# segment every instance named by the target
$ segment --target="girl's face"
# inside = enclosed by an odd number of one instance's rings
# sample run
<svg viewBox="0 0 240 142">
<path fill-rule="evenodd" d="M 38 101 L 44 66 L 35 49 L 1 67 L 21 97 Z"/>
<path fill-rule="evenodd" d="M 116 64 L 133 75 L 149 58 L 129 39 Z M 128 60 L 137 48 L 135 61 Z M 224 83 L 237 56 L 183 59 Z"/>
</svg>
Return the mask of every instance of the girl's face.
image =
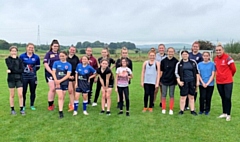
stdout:
<svg viewBox="0 0 240 142">
<path fill-rule="evenodd" d="M 122 50 L 121 53 L 121 57 L 125 57 L 124 58 L 128 57 L 128 50 Z"/>
<path fill-rule="evenodd" d="M 203 60 L 205 61 L 209 61 L 210 59 L 210 57 L 208 53 L 204 53 L 203 56 Z"/>
<path fill-rule="evenodd" d="M 189 58 L 189 54 L 185 52 L 183 52 L 182 55 L 181 55 L 183 60 L 187 60 Z"/>
<path fill-rule="evenodd" d="M 29 45 L 26 47 L 26 51 L 31 54 L 34 52 L 34 46 L 33 45 Z"/>
<path fill-rule="evenodd" d="M 53 52 L 57 52 L 59 48 L 59 44 L 53 44 L 52 48 L 51 46 Z"/>
<path fill-rule="evenodd" d="M 149 53 L 148 57 L 149 55 L 149 60 L 155 60 L 155 55 L 156 57 L 155 53 Z"/>
<path fill-rule="evenodd" d="M 59 57 L 61 61 L 66 61 L 67 56 L 63 53 L 61 53 L 60 52 Z"/>
<path fill-rule="evenodd" d="M 168 49 L 167 53 L 169 57 L 173 57 L 175 52 L 174 49 L 170 48 L 171 49 Z"/>
<path fill-rule="evenodd" d="M 92 49 L 91 48 L 87 48 L 86 51 L 85 51 L 87 56 L 91 56 L 92 54 Z"/>
<path fill-rule="evenodd" d="M 161 45 L 161 46 L 158 47 L 158 50 L 160 54 L 164 54 L 165 50 L 165 47 Z"/>
<path fill-rule="evenodd" d="M 70 55 L 74 55 L 76 53 L 76 49 L 74 47 L 70 47 L 69 49 L 69 53 Z"/>
<path fill-rule="evenodd" d="M 199 51 L 199 44 L 193 44 L 192 49 L 193 52 L 196 53 Z"/>
<path fill-rule="evenodd" d="M 127 62 L 126 59 L 122 59 L 121 62 L 122 66 L 125 67 L 127 66 Z"/>
<path fill-rule="evenodd" d="M 84 65 L 88 64 L 89 61 L 87 57 L 83 56 L 82 58 L 82 62 Z"/>
<path fill-rule="evenodd" d="M 224 52 L 223 48 L 221 46 L 217 46 L 215 50 L 216 51 L 216 55 L 219 56 L 221 56 Z"/>
<path fill-rule="evenodd" d="M 17 56 L 17 50 L 14 48 L 12 48 L 10 52 L 10 55 L 13 56 Z"/>
<path fill-rule="evenodd" d="M 102 61 L 101 63 L 101 67 L 104 69 L 106 69 L 108 66 L 108 62 L 106 61 Z"/>
<path fill-rule="evenodd" d="M 108 53 L 108 51 L 106 50 L 102 50 L 101 53 L 102 57 L 107 57 Z"/>
</svg>

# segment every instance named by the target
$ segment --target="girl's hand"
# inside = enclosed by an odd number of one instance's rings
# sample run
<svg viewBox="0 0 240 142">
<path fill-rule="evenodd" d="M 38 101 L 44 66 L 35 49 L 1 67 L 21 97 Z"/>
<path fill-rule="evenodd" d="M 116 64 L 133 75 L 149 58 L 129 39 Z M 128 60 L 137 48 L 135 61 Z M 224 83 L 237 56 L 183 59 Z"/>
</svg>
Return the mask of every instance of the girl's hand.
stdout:
<svg viewBox="0 0 240 142">
<path fill-rule="evenodd" d="M 98 82 L 97 81 L 97 76 L 94 80 L 94 83 Z"/>
<path fill-rule="evenodd" d="M 8 68 L 7 73 L 11 73 L 11 69 L 10 71 Z"/>
<path fill-rule="evenodd" d="M 118 92 L 118 90 L 119 89 L 115 88 L 115 91 Z"/>
<path fill-rule="evenodd" d="M 74 76 L 70 76 L 69 79 L 74 79 Z"/>
<path fill-rule="evenodd" d="M 141 81 L 141 86 L 144 87 L 144 83 L 142 82 Z"/>
<path fill-rule="evenodd" d="M 75 88 L 78 88 L 78 84 L 76 82 L 75 84 Z"/>
<path fill-rule="evenodd" d="M 159 86 L 159 84 L 155 84 L 155 88 L 158 88 Z"/>
<path fill-rule="evenodd" d="M 182 86 L 180 87 L 184 86 L 184 82 L 180 81 L 178 82 L 179 86 Z"/>
</svg>

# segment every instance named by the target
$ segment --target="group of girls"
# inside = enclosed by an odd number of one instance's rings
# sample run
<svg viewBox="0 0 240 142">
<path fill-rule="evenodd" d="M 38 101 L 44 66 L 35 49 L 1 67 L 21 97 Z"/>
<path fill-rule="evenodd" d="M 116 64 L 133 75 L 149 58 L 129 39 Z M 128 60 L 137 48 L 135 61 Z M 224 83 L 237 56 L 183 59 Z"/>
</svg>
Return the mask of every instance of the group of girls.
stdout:
<svg viewBox="0 0 240 142">
<path fill-rule="evenodd" d="M 166 114 L 166 98 L 168 90 L 170 95 L 169 114 L 173 114 L 175 86 L 178 84 L 180 91 L 180 109 L 179 114 L 182 115 L 189 104 L 192 115 L 197 115 L 195 107 L 195 103 L 197 96 L 198 86 L 200 91 L 199 105 L 199 114 L 203 114 L 208 115 L 211 107 L 211 100 L 214 88 L 214 78 L 216 73 L 216 81 L 218 90 L 222 100 L 222 109 L 223 113 L 219 117 L 230 121 L 232 88 L 233 86 L 233 77 L 236 71 L 236 68 L 233 60 L 229 55 L 225 53 L 222 44 L 216 47 L 216 56 L 213 63 L 210 59 L 210 52 L 199 53 L 199 42 L 194 42 L 192 46 L 192 52 L 184 51 L 181 52 L 181 59 L 179 62 L 174 56 L 176 50 L 172 47 L 168 48 L 165 55 L 165 45 L 160 44 L 158 48 L 159 53 L 156 53 L 155 49 L 151 48 L 148 54 L 148 60 L 143 63 L 141 77 L 141 85 L 144 89 L 144 105 L 143 112 L 149 111 L 153 111 L 154 104 L 159 87 L 160 89 L 160 107 L 162 107 L 162 113 Z M 111 115 L 110 109 L 111 107 L 111 94 L 114 87 L 118 95 L 118 101 L 119 115 L 123 114 L 124 99 L 126 102 L 126 116 L 129 116 L 129 108 L 130 104 L 129 97 L 129 85 L 133 76 L 132 73 L 132 62 L 128 57 L 128 50 L 124 46 L 121 51 L 121 58 L 115 63 L 114 59 L 110 58 L 109 53 L 107 48 L 102 49 L 101 56 L 97 61 L 92 55 L 92 50 L 89 46 L 86 50 L 86 54 L 80 60 L 75 54 L 77 49 L 71 45 L 68 55 L 66 51 L 60 51 L 60 46 L 58 40 L 53 40 L 50 46 L 50 50 L 46 54 L 43 61 L 45 69 L 45 79 L 49 86 L 48 97 L 48 110 L 51 111 L 55 109 L 54 102 L 55 93 L 58 93 L 59 118 L 64 118 L 63 111 L 64 98 L 67 90 L 69 93 L 69 111 L 73 111 L 73 115 L 77 115 L 80 94 L 82 93 L 83 99 L 82 107 L 84 115 L 88 115 L 87 108 L 87 104 L 91 104 L 91 98 L 93 82 L 97 82 L 94 101 L 91 106 L 96 106 L 100 91 L 102 93 L 100 114 L 104 114 L 106 108 L 106 114 Z M 10 46 L 10 55 L 6 60 L 8 79 L 8 83 L 10 94 L 10 100 L 11 114 L 15 116 L 14 103 L 14 88 L 17 88 L 19 97 L 20 113 L 25 116 L 25 106 L 27 87 L 30 86 L 30 109 L 35 110 L 34 104 L 35 98 L 35 92 L 37 84 L 37 78 L 36 73 L 40 67 L 40 59 L 34 52 L 34 45 L 30 42 L 26 48 L 26 53 L 21 54 L 18 59 L 17 52 L 18 50 L 16 46 Z M 115 80 L 112 70 L 116 66 L 116 74 Z"/>
<path fill-rule="evenodd" d="M 199 114 L 209 115 L 211 106 L 211 100 L 214 88 L 214 78 L 216 74 L 216 80 L 217 88 L 221 98 L 222 102 L 222 113 L 218 118 L 226 118 L 226 122 L 231 120 L 230 112 L 231 114 L 231 100 L 233 84 L 233 77 L 236 71 L 236 68 L 233 60 L 228 54 L 224 53 L 224 47 L 220 44 L 215 48 L 216 53 L 216 57 L 214 58 L 214 62 L 211 61 L 209 52 L 203 52 L 202 55 L 199 51 L 200 44 L 197 42 L 192 43 L 192 53 L 185 50 L 181 52 L 181 59 L 179 62 L 174 56 L 175 50 L 171 46 L 167 50 L 167 55 L 161 54 L 162 48 L 166 49 L 163 44 L 160 44 L 158 48 L 159 52 L 158 59 L 155 49 L 151 48 L 148 54 L 149 59 L 143 63 L 142 69 L 141 80 L 141 84 L 144 89 L 144 105 L 143 112 L 147 111 L 152 112 L 154 104 L 154 95 L 157 91 L 160 85 L 161 96 L 160 97 L 160 107 L 162 107 L 162 113 L 165 114 L 166 112 L 166 96 L 169 87 L 170 102 L 169 109 L 169 114 L 172 115 L 173 113 L 174 99 L 174 94 L 175 86 L 178 84 L 180 91 L 180 108 L 179 115 L 183 115 L 189 104 L 190 108 L 190 113 L 196 116 L 197 114 L 195 107 L 195 103 L 197 96 L 198 86 L 200 91 L 199 104 Z M 147 100 L 150 98 L 150 101 Z"/>
</svg>

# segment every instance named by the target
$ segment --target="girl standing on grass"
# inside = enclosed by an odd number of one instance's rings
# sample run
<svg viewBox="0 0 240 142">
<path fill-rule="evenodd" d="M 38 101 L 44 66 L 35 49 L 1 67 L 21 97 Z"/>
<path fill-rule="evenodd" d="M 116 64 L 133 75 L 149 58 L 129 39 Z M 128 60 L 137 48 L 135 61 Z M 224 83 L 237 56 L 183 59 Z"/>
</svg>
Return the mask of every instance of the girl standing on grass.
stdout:
<svg viewBox="0 0 240 142">
<path fill-rule="evenodd" d="M 71 74 L 69 78 L 69 82 L 68 89 L 70 102 L 69 103 L 69 110 L 67 111 L 73 111 L 74 109 L 74 105 L 75 89 L 75 71 L 77 66 L 79 62 L 79 58 L 75 55 L 76 51 L 76 47 L 72 46 L 70 47 L 69 48 L 69 54 L 67 58 L 67 62 L 69 62 L 70 63 L 72 67 L 72 71 Z"/>
<path fill-rule="evenodd" d="M 122 58 L 126 58 L 127 62 L 127 66 L 132 72 L 133 70 L 132 63 L 131 59 L 128 58 L 128 49 L 126 47 L 122 47 L 121 51 L 121 58 L 120 58 L 116 61 L 116 67 L 115 65 L 117 71 L 118 66 L 119 67 L 121 67 L 121 59 Z M 120 101 L 119 96 L 118 94 L 118 100 L 117 98 L 118 105 L 117 103 L 117 108 L 120 108 Z M 129 78 L 129 80 L 129 85 L 131 82 Z M 125 99 L 123 95 L 123 97 L 123 102 Z M 123 104 L 124 106 L 124 101 Z"/>
<path fill-rule="evenodd" d="M 125 96 L 126 104 L 126 116 L 127 116 L 131 115 L 129 113 L 130 100 L 129 102 L 129 90 L 128 86 L 129 84 L 129 80 L 133 77 L 131 69 L 127 67 L 128 63 L 127 58 L 121 58 L 121 60 L 120 67 L 117 68 L 116 73 L 116 86 L 115 91 L 118 92 L 119 98 L 120 99 L 119 104 L 120 112 L 117 114 L 123 114 L 123 95 Z"/>
<path fill-rule="evenodd" d="M 97 73 L 94 75 L 96 76 L 99 75 L 99 79 L 101 84 L 102 97 L 101 104 L 102 109 L 100 113 L 100 114 L 104 114 L 105 112 L 105 103 L 107 99 L 107 110 L 106 114 L 109 115 L 111 115 L 110 111 L 111 103 L 111 96 L 112 90 L 114 83 L 114 77 L 112 72 L 110 68 L 109 67 L 108 63 L 109 63 L 108 59 L 102 59 L 100 63 L 100 68 L 97 69 Z M 94 76 L 91 76 L 90 79 L 94 77 Z"/>
<path fill-rule="evenodd" d="M 231 115 L 230 117 L 232 104 L 231 101 L 233 85 L 233 77 L 236 72 L 236 67 L 234 61 L 228 54 L 224 53 L 224 49 L 222 45 L 218 45 L 215 50 L 217 55 L 214 60 L 216 67 L 216 78 L 217 88 L 219 93 L 221 97 L 222 103 L 222 114 L 218 117 L 221 118 L 226 118 L 226 121 L 230 121 L 231 119 Z"/>
<path fill-rule="evenodd" d="M 175 73 L 175 68 L 178 61 L 174 56 L 175 50 L 174 48 L 170 47 L 167 50 L 167 57 L 162 60 L 161 63 L 160 67 L 161 69 L 161 79 L 160 79 L 162 86 L 162 113 L 165 114 L 166 112 L 166 98 L 168 90 L 169 87 L 170 103 L 170 107 L 169 114 L 172 115 L 173 115 L 174 99 L 174 93 L 175 87 L 177 84 L 176 77 L 174 73 Z"/>
<path fill-rule="evenodd" d="M 148 109 L 150 113 L 151 112 L 153 111 L 153 106 L 154 94 L 155 88 L 159 87 L 160 73 L 160 63 L 155 60 L 156 56 L 156 52 L 154 48 L 151 48 L 149 52 L 148 53 L 149 60 L 148 60 L 143 63 L 141 77 L 141 85 L 144 89 L 144 105 L 143 112 L 146 112 Z M 148 104 L 148 99 L 150 96 L 149 107 L 150 108 L 147 108 Z"/>
<path fill-rule="evenodd" d="M 102 57 L 98 58 L 98 63 L 101 64 L 101 62 L 103 59 L 107 61 L 108 62 L 108 66 L 110 70 L 115 67 L 115 60 L 111 58 L 109 53 L 108 48 L 103 48 L 101 52 Z M 92 105 L 93 106 L 97 106 L 97 102 L 101 88 L 101 83 L 99 78 L 95 78 L 95 82 L 97 82 L 97 84 L 96 88 L 94 101 Z"/>
<path fill-rule="evenodd" d="M 34 106 L 35 99 L 36 95 L 37 79 L 37 72 L 40 68 L 40 59 L 38 55 L 34 54 L 34 44 L 32 43 L 28 43 L 28 44 L 26 47 L 26 52 L 20 55 L 20 57 L 22 60 L 24 65 L 23 80 L 23 108 L 25 111 L 26 92 L 27 94 L 28 84 L 30 88 L 30 106 L 31 110 L 36 110 L 36 108 Z"/>
<path fill-rule="evenodd" d="M 77 65 L 75 79 L 75 85 L 76 91 L 74 103 L 74 110 L 73 114 L 74 116 L 77 115 L 78 106 L 79 102 L 79 97 L 81 92 L 83 96 L 83 113 L 84 115 L 88 115 L 87 111 L 88 97 L 88 93 L 90 90 L 90 80 L 89 78 L 91 74 L 95 74 L 96 72 L 93 68 L 93 67 L 89 65 L 89 60 L 88 56 L 83 56 L 81 60 L 82 63 L 80 63 Z M 94 76 L 96 75 L 91 75 Z"/>
<path fill-rule="evenodd" d="M 56 88 L 56 93 L 58 94 L 58 98 L 59 114 L 59 118 L 63 118 L 64 117 L 63 112 L 64 99 L 66 92 L 67 89 L 68 91 L 69 78 L 71 74 L 72 68 L 71 64 L 66 60 L 68 55 L 66 51 L 61 51 L 59 55 L 60 61 L 58 61 L 54 62 L 52 69 L 52 76 L 53 76 Z"/>
<path fill-rule="evenodd" d="M 17 55 L 18 50 L 16 46 L 12 46 L 9 48 L 10 54 L 10 56 L 4 60 L 6 64 L 8 69 L 7 70 L 8 76 L 7 80 L 10 94 L 10 99 L 11 115 L 16 115 L 16 113 L 14 107 L 14 100 L 15 88 L 17 88 L 18 96 L 19 98 L 20 114 L 25 115 L 25 111 L 23 109 L 23 97 L 22 92 L 23 88 L 22 79 L 22 74 L 24 70 L 23 62 L 22 61 Z"/>
<path fill-rule="evenodd" d="M 214 88 L 214 79 L 216 68 L 215 70 L 215 65 L 214 63 L 210 61 L 210 53 L 208 52 L 203 52 L 203 61 L 198 64 L 198 66 L 200 73 L 200 87 L 199 85 L 200 93 L 200 110 L 199 114 L 203 114 L 204 112 L 205 111 L 205 115 L 208 115 L 210 111 L 211 105 L 211 101 Z M 204 109 L 205 106 L 205 110 Z"/>
<path fill-rule="evenodd" d="M 55 61 L 59 61 L 59 56 L 60 46 L 58 40 L 53 40 L 50 46 L 50 49 L 46 54 L 43 61 L 45 69 L 45 76 L 46 82 L 47 82 L 49 87 L 48 98 L 48 110 L 50 111 L 54 110 L 54 101 L 56 90 L 55 91 L 55 86 L 52 74 L 52 67 Z"/>
<path fill-rule="evenodd" d="M 183 115 L 187 96 L 188 96 L 189 100 L 189 103 L 192 115 L 196 116 L 197 114 L 195 111 L 195 107 L 194 98 L 196 87 L 199 86 L 199 73 L 197 64 L 195 60 L 189 59 L 189 52 L 184 50 L 184 51 L 181 52 L 182 60 L 176 64 L 175 73 L 180 90 L 180 108 L 179 115 Z"/>
</svg>

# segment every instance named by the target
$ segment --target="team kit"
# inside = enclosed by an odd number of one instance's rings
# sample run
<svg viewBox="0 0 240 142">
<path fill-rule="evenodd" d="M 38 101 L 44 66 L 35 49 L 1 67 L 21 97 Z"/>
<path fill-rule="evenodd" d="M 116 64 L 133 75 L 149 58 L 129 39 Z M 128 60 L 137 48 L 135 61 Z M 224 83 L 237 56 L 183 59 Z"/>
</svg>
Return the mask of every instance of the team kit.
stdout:
<svg viewBox="0 0 240 142">
<path fill-rule="evenodd" d="M 177 115 L 183 115 L 186 110 L 190 110 L 190 114 L 195 116 L 200 115 L 209 115 L 211 110 L 211 101 L 213 92 L 216 85 L 222 102 L 222 114 L 217 118 L 223 118 L 227 121 L 231 121 L 231 101 L 233 85 L 233 77 L 236 71 L 236 67 L 234 61 L 229 55 L 224 52 L 224 47 L 220 44 L 215 47 L 216 56 L 212 62 L 210 52 L 206 51 L 202 53 L 199 52 L 200 45 L 197 41 L 192 44 L 191 52 L 183 49 L 180 53 L 180 61 L 175 56 L 175 49 L 172 47 L 165 48 L 165 44 L 159 44 L 157 52 L 154 47 L 150 49 L 148 53 L 148 60 L 143 62 L 141 74 L 141 85 L 144 91 L 143 100 L 143 113 L 148 111 L 153 113 L 153 109 L 156 104 L 156 96 L 160 91 L 160 105 L 163 115 L 167 113 L 166 107 L 170 116 L 173 115 L 175 88 L 178 85 L 180 92 L 180 110 Z M 92 55 L 92 47 L 87 47 L 85 51 L 87 53 L 79 59 L 76 55 L 76 48 L 73 46 L 69 47 L 68 53 L 65 51 L 60 51 L 60 45 L 58 40 L 53 40 L 48 51 L 45 56 L 43 62 L 45 73 L 45 78 L 48 85 L 48 110 L 53 111 L 55 107 L 54 102 L 55 94 L 58 94 L 58 100 L 59 118 L 64 118 L 63 108 L 66 91 L 69 95 L 69 100 L 68 111 L 73 112 L 73 116 L 78 115 L 79 99 L 82 94 L 83 99 L 82 106 L 82 113 L 88 116 L 87 108 L 89 105 L 96 106 L 101 92 L 101 110 L 99 114 L 111 116 L 111 97 L 112 91 L 116 91 L 118 95 L 117 106 L 119 109 L 118 115 L 124 114 L 123 107 L 127 108 L 125 112 L 126 116 L 130 116 L 129 84 L 133 78 L 133 64 L 131 60 L 128 56 L 128 50 L 125 46 L 121 50 L 121 57 L 115 61 L 109 54 L 108 48 L 103 48 L 101 52 L 101 57 L 97 59 Z M 40 59 L 38 55 L 34 53 L 34 44 L 28 43 L 26 47 L 26 52 L 18 56 L 18 48 L 14 46 L 9 47 L 10 55 L 5 60 L 7 68 L 7 79 L 10 96 L 10 101 L 11 115 L 17 115 L 14 106 L 14 98 L 15 90 L 17 90 L 21 115 L 25 115 L 26 97 L 28 86 L 30 89 L 30 110 L 36 110 L 34 104 L 36 96 L 37 78 L 37 72 L 40 68 Z M 197 94 L 199 94 L 199 112 L 196 112 L 195 103 L 197 99 Z M 91 102 L 93 92 L 92 90 L 94 82 L 96 82 L 96 88 L 93 102 Z M 165 101 L 169 93 L 170 101 Z M 167 106 L 166 102 L 169 102 L 169 108 Z"/>
</svg>

